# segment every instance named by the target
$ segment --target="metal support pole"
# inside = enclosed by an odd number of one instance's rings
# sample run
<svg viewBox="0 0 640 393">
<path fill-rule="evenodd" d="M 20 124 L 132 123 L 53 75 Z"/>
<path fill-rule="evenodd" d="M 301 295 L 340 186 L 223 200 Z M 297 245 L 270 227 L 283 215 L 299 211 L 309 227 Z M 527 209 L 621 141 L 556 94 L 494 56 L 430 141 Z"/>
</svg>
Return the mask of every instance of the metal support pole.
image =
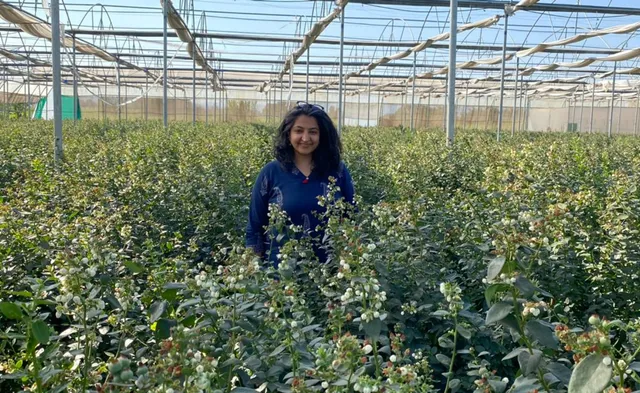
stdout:
<svg viewBox="0 0 640 393">
<path fill-rule="evenodd" d="M 370 127 L 370 117 L 371 97 L 371 72 L 369 72 L 368 77 L 368 94 L 367 113 L 367 127 Z"/>
<path fill-rule="evenodd" d="M 346 95 L 347 89 L 347 83 L 346 78 L 344 81 L 342 97 L 343 108 L 342 113 L 342 121 L 343 127 L 345 126 L 346 122 L 346 113 L 347 97 L 347 93 Z"/>
<path fill-rule="evenodd" d="M 515 133 L 516 121 L 517 102 L 518 96 L 518 71 L 516 71 L 514 81 L 515 81 L 514 92 L 514 97 L 512 115 L 512 125 L 511 136 L 513 137 Z M 520 69 L 519 68 L 519 58 L 517 58 L 516 63 L 516 70 Z"/>
<path fill-rule="evenodd" d="M 401 93 L 401 104 L 400 108 L 401 118 L 401 127 L 405 128 L 404 127 L 406 123 L 405 122 L 405 107 L 406 91 L 404 91 L 402 95 Z"/>
<path fill-rule="evenodd" d="M 480 117 L 480 96 L 477 96 L 476 99 L 476 103 L 474 113 L 475 111 L 475 129 L 477 130 L 479 129 Z"/>
<path fill-rule="evenodd" d="M 500 141 L 503 122 L 504 96 L 504 83 L 506 64 L 506 51 L 508 31 L 508 20 L 509 16 L 505 9 L 504 22 L 504 33 L 502 55 L 501 75 L 500 86 L 500 98 L 498 118 L 497 133 L 497 140 Z M 518 70 L 515 70 L 516 74 L 518 73 Z"/>
<path fill-rule="evenodd" d="M 343 6 L 342 11 L 340 17 L 340 38 L 339 61 L 339 81 L 338 104 L 338 134 L 341 135 L 343 126 L 343 103 L 342 99 L 343 91 L 343 72 L 344 50 L 344 24 L 345 6 Z"/>
<path fill-rule="evenodd" d="M 609 115 L 608 136 L 610 139 L 612 136 L 613 122 L 615 94 L 616 77 L 617 71 L 617 62 L 614 63 L 614 68 L 612 85 L 611 106 L 610 112 Z"/>
<path fill-rule="evenodd" d="M 448 73 L 447 75 L 445 89 L 445 95 L 443 105 L 443 120 L 442 118 L 443 129 L 446 134 L 447 128 L 447 112 L 448 92 L 448 88 L 449 84 Z"/>
<path fill-rule="evenodd" d="M 61 42 L 59 10 L 59 0 L 51 0 L 50 4 L 52 39 L 52 57 L 53 79 L 54 135 L 54 159 L 57 164 L 63 159 L 62 112 L 61 83 L 61 73 L 60 52 Z"/>
<path fill-rule="evenodd" d="M 27 70 L 27 100 L 28 114 L 30 120 L 32 116 L 31 105 L 31 96 L 30 75 L 30 62 L 28 61 L 26 62 Z"/>
<path fill-rule="evenodd" d="M 462 128 L 466 128 L 467 121 L 468 101 L 469 93 L 468 95 L 469 88 L 469 84 L 468 82 L 466 83 L 465 94 L 464 112 Z"/>
<path fill-rule="evenodd" d="M 208 106 L 208 100 L 209 96 L 208 95 L 209 86 L 208 81 L 209 81 L 208 76 L 208 72 L 205 68 L 205 125 L 208 125 L 209 112 L 208 111 L 209 107 Z"/>
<path fill-rule="evenodd" d="M 411 114 L 410 125 L 410 129 L 413 133 L 415 122 L 414 124 L 415 104 L 415 98 L 416 76 L 416 68 L 417 54 L 418 53 L 414 52 L 413 61 L 413 70 L 412 87 Z"/>
<path fill-rule="evenodd" d="M 489 96 L 487 96 L 486 99 L 486 106 L 485 113 L 486 117 L 485 122 L 485 130 L 489 129 L 488 128 L 489 118 L 490 113 L 489 104 Z"/>
<path fill-rule="evenodd" d="M 217 123 L 217 89 L 214 89 L 214 99 L 213 116 L 213 120 L 214 124 Z"/>
<path fill-rule="evenodd" d="M 283 85 L 283 81 L 281 78 L 280 83 L 280 117 L 283 118 L 284 116 L 284 108 L 283 93 L 284 89 Z"/>
<path fill-rule="evenodd" d="M 327 112 L 329 112 L 329 107 L 330 103 L 329 98 L 329 90 L 327 86 L 326 91 L 326 104 L 325 109 L 326 107 Z"/>
<path fill-rule="evenodd" d="M 77 75 L 76 60 L 76 54 L 75 33 L 72 37 L 72 50 L 73 72 L 73 121 L 75 125 L 77 117 L 78 95 L 78 83 L 76 73 Z"/>
<path fill-rule="evenodd" d="M 594 74 L 593 76 L 593 83 L 592 98 L 591 107 L 590 120 L 590 124 L 589 133 L 593 133 L 594 112 L 595 106 L 595 100 L 596 82 L 596 78 Z"/>
<path fill-rule="evenodd" d="M 195 40 L 193 43 L 193 47 L 194 49 L 192 54 L 193 60 L 193 64 L 192 97 L 192 124 L 194 124 L 195 126 L 196 120 L 196 90 L 195 86 L 196 78 L 196 62 L 195 57 L 196 59 L 195 52 Z"/>
<path fill-rule="evenodd" d="M 620 96 L 620 105 L 618 117 L 618 122 L 617 131 L 619 135 L 621 132 L 622 113 L 623 109 L 623 99 L 621 94 Z"/>
<path fill-rule="evenodd" d="M 361 95 L 362 94 L 358 93 L 357 114 L 357 125 L 359 128 L 360 124 L 360 113 L 361 99 Z"/>
<path fill-rule="evenodd" d="M 121 87 L 120 72 L 120 68 L 118 63 L 116 63 L 117 79 L 117 107 L 118 121 L 121 121 Z"/>
<path fill-rule="evenodd" d="M 581 106 L 579 124 L 578 128 L 578 132 L 581 132 L 582 130 L 583 117 L 584 113 L 585 93 L 585 89 L 584 84 L 582 90 L 582 95 Z"/>
<path fill-rule="evenodd" d="M 145 101 L 144 105 L 145 117 L 145 121 L 148 121 L 148 74 L 145 73 Z"/>
<path fill-rule="evenodd" d="M 454 141 L 456 112 L 456 96 L 455 92 L 456 78 L 457 30 L 458 0 L 451 0 L 450 5 L 450 31 L 449 50 L 448 97 L 448 121 L 447 136 L 446 140 L 447 146 L 452 146 Z"/>
<path fill-rule="evenodd" d="M 310 63 L 310 48 L 307 48 L 306 54 L 307 54 L 306 74 L 306 78 L 305 97 L 305 101 L 308 102 L 309 100 L 309 77 L 310 69 L 309 71 Z"/>
<path fill-rule="evenodd" d="M 522 131 L 525 129 L 524 128 L 522 124 L 524 121 L 524 113 L 522 108 L 524 104 L 524 101 L 526 101 L 528 86 L 524 86 L 524 76 L 520 76 L 520 95 L 518 99 L 520 103 L 518 106 L 518 131 Z"/>
<path fill-rule="evenodd" d="M 528 129 L 529 121 L 529 117 L 531 105 L 531 98 L 527 95 L 526 100 L 525 107 L 525 111 L 524 128 L 526 132 Z"/>
<path fill-rule="evenodd" d="M 567 121 L 567 127 L 566 131 L 569 131 L 569 127 L 571 120 L 571 98 L 568 98 L 567 103 L 568 110 Z"/>
<path fill-rule="evenodd" d="M 103 121 L 106 122 L 107 120 L 107 103 L 103 101 Z M 108 95 L 108 90 L 107 81 L 105 78 L 105 90 L 104 88 L 105 96 L 105 101 Z"/>
<path fill-rule="evenodd" d="M 637 136 L 638 132 L 639 115 L 640 105 L 640 87 L 637 92 L 636 103 L 636 110 L 634 128 L 634 136 Z"/>
<path fill-rule="evenodd" d="M 167 90 L 168 78 L 167 67 L 168 55 L 167 50 L 168 42 L 167 23 L 168 15 L 167 4 L 167 0 L 163 0 L 163 81 L 163 125 L 165 129 L 168 127 L 168 95 Z"/>
<path fill-rule="evenodd" d="M 431 98 L 432 94 L 430 91 L 428 95 L 427 110 L 427 128 L 431 127 L 430 126 L 430 122 L 431 104 Z"/>
</svg>

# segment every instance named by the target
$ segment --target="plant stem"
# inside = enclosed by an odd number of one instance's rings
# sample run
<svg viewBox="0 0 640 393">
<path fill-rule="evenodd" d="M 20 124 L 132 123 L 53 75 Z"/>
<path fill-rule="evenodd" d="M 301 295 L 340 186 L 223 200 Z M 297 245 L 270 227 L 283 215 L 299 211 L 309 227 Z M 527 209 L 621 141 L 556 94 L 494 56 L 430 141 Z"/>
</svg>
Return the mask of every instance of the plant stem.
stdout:
<svg viewBox="0 0 640 393">
<path fill-rule="evenodd" d="M 84 301 L 82 305 L 83 311 L 83 327 L 85 338 L 85 345 L 84 364 L 83 387 L 83 392 L 87 391 L 88 379 L 88 370 L 90 363 L 91 363 L 89 359 L 90 353 L 90 345 L 88 335 L 87 325 L 86 318 L 86 306 Z"/>
<path fill-rule="evenodd" d="M 372 339 L 374 361 L 376 376 L 379 380 L 381 378 L 381 374 L 379 361 L 378 356 L 377 339 Z"/>
<path fill-rule="evenodd" d="M 446 385 L 444 393 L 448 393 L 450 388 L 450 383 L 453 373 L 453 369 L 455 360 L 458 334 L 457 330 L 458 326 L 457 313 L 456 311 L 453 315 L 454 327 L 455 325 L 453 336 L 454 334 L 453 346 L 453 350 L 450 364 L 448 373 Z"/>
</svg>

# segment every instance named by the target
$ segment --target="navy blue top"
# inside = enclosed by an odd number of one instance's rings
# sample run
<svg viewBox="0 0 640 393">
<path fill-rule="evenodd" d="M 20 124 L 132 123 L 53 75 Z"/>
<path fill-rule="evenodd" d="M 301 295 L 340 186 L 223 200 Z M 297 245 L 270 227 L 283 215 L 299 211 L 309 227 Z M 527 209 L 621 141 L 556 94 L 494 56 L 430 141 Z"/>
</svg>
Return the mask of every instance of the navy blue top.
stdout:
<svg viewBox="0 0 640 393">
<path fill-rule="evenodd" d="M 280 162 L 274 160 L 266 165 L 261 171 L 257 178 L 253 188 L 250 206 L 249 217 L 246 233 L 246 246 L 252 248 L 258 253 L 264 253 L 273 264 L 277 266 L 277 255 L 279 251 L 279 245 L 275 239 L 265 233 L 265 227 L 269 224 L 268 213 L 270 203 L 276 204 L 289 216 L 292 223 L 302 227 L 305 232 L 316 235 L 315 230 L 320 221 L 313 212 L 322 213 L 327 209 L 318 205 L 318 196 L 326 195 L 328 190 L 329 176 L 336 178 L 336 185 L 340 187 L 340 191 L 335 194 L 336 200 L 342 197 L 347 201 L 353 204 L 354 188 L 351 176 L 346 166 L 341 162 L 339 172 L 325 176 L 312 172 L 307 180 L 305 175 L 294 165 L 285 168 Z M 324 260 L 324 255 L 318 255 L 319 259 Z M 316 249 L 316 254 L 322 254 Z"/>
</svg>

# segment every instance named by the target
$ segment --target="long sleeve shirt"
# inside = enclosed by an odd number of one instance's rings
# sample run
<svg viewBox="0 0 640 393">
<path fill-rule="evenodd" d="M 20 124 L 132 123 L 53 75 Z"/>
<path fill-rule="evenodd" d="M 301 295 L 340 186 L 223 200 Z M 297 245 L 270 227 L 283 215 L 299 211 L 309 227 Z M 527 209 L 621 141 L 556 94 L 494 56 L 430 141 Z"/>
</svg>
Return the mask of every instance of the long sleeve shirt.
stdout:
<svg viewBox="0 0 640 393">
<path fill-rule="evenodd" d="M 262 254 L 277 267 L 278 261 L 277 256 L 282 241 L 277 242 L 275 238 L 264 231 L 269 222 L 268 213 L 270 203 L 277 204 L 289 217 L 292 224 L 302 227 L 304 232 L 316 235 L 315 230 L 320 222 L 315 213 L 321 213 L 325 211 L 324 207 L 318 205 L 318 196 L 326 195 L 328 190 L 329 176 L 336 178 L 336 185 L 340 187 L 340 191 L 336 195 L 336 199 L 343 197 L 347 201 L 353 204 L 354 188 L 351 176 L 346 166 L 342 162 L 338 173 L 322 176 L 313 171 L 308 178 L 293 165 L 286 167 L 274 160 L 266 165 L 259 174 L 253 187 L 246 236 L 246 246 L 252 248 L 258 253 Z M 324 253 L 319 250 L 315 251 L 321 261 L 325 259 Z"/>
</svg>

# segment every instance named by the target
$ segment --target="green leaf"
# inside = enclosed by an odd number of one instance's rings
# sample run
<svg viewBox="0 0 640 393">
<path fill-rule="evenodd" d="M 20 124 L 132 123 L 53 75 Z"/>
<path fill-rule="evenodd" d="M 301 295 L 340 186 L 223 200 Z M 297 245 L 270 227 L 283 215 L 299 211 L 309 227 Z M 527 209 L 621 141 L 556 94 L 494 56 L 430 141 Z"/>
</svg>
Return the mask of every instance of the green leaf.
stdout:
<svg viewBox="0 0 640 393">
<path fill-rule="evenodd" d="M 521 275 L 516 278 L 515 287 L 518 288 L 522 296 L 528 298 L 532 296 L 535 292 L 538 289 L 525 277 Z"/>
<path fill-rule="evenodd" d="M 132 261 L 125 261 L 124 264 L 132 273 L 141 273 L 143 270 L 143 266 L 139 264 Z"/>
<path fill-rule="evenodd" d="M 7 291 L 6 293 L 17 296 L 29 298 L 33 297 L 32 293 L 28 291 L 24 290 L 22 291 Z"/>
<path fill-rule="evenodd" d="M 38 320 L 33 323 L 31 327 L 34 338 L 41 344 L 48 344 L 50 337 L 50 331 L 49 327 L 43 320 Z"/>
<path fill-rule="evenodd" d="M 451 362 L 451 358 L 443 354 L 438 353 L 438 354 L 435 355 L 436 359 L 441 363 L 446 366 L 449 366 Z"/>
<path fill-rule="evenodd" d="M 496 296 L 497 293 L 505 291 L 509 289 L 511 285 L 504 283 L 499 283 L 495 284 L 492 284 L 487 287 L 485 291 L 485 299 L 488 305 L 492 305 L 491 304 Z"/>
<path fill-rule="evenodd" d="M 570 369 L 564 365 L 558 362 L 554 362 L 547 365 L 547 370 L 561 381 L 563 384 L 568 385 L 571 378 L 572 373 Z"/>
<path fill-rule="evenodd" d="M 489 380 L 488 382 L 491 387 L 492 387 L 494 392 L 497 393 L 504 393 L 507 387 L 508 382 L 504 382 L 499 380 Z"/>
<path fill-rule="evenodd" d="M 171 328 L 177 326 L 177 322 L 175 320 L 171 320 L 162 318 L 157 321 L 155 334 L 158 339 L 168 339 L 171 335 Z"/>
<path fill-rule="evenodd" d="M 607 365 L 602 361 L 606 358 L 598 353 L 593 353 L 585 358 L 575 367 L 570 380 L 568 388 L 568 393 L 601 393 L 609 384 L 613 374 L 612 365 Z"/>
<path fill-rule="evenodd" d="M 384 354 L 391 355 L 391 350 L 390 346 L 387 345 L 382 347 L 378 350 L 378 353 L 382 353 Z"/>
<path fill-rule="evenodd" d="M 163 288 L 163 289 L 168 290 L 177 290 L 186 289 L 187 287 L 187 285 L 183 283 L 166 283 Z"/>
<path fill-rule="evenodd" d="M 458 379 L 454 379 L 450 381 L 449 387 L 451 392 L 454 393 L 455 393 L 460 389 L 461 385 L 461 381 Z"/>
<path fill-rule="evenodd" d="M 493 258 L 490 262 L 488 266 L 487 273 L 487 281 L 491 281 L 500 275 L 507 259 L 503 256 L 498 256 L 500 257 Z"/>
<path fill-rule="evenodd" d="M 286 349 L 286 346 L 283 344 L 274 349 L 274 351 L 268 356 L 270 357 L 274 357 L 276 356 L 282 352 Z"/>
<path fill-rule="evenodd" d="M 521 376 L 517 378 L 509 392 L 510 393 L 530 393 L 538 388 L 538 391 L 542 387 L 536 378 L 527 378 Z"/>
<path fill-rule="evenodd" d="M 457 333 L 461 336 L 468 340 L 471 339 L 472 335 L 471 331 L 465 327 L 461 325 L 457 326 Z"/>
<path fill-rule="evenodd" d="M 440 347 L 445 348 L 453 348 L 454 346 L 454 344 L 452 340 L 448 338 L 447 334 L 446 336 L 442 336 L 438 337 L 438 343 Z"/>
<path fill-rule="evenodd" d="M 527 362 L 526 369 L 523 370 L 523 374 L 526 375 L 531 375 L 536 373 L 540 365 L 542 358 L 542 352 L 538 350 L 534 350 L 534 354 L 529 356 L 529 358 Z"/>
<path fill-rule="evenodd" d="M 255 393 L 259 392 L 257 390 L 245 387 L 236 387 L 230 392 L 235 393 Z"/>
<path fill-rule="evenodd" d="M 525 330 L 529 337 L 537 341 L 542 345 L 547 347 L 551 349 L 556 349 L 558 345 L 557 339 L 552 329 L 544 325 L 538 320 L 531 320 L 526 323 Z"/>
<path fill-rule="evenodd" d="M 20 320 L 22 317 L 22 312 L 19 306 L 14 303 L 10 302 L 0 302 L 0 311 L 5 317 L 9 319 Z"/>
<path fill-rule="evenodd" d="M 371 321 L 362 324 L 364 330 L 366 335 L 373 340 L 377 340 L 380 334 L 382 326 L 382 324 L 379 318 L 376 318 Z"/>
<path fill-rule="evenodd" d="M 510 314 L 513 309 L 513 304 L 505 302 L 497 302 L 488 310 L 485 322 L 488 325 L 499 321 L 505 318 Z"/>
<path fill-rule="evenodd" d="M 502 358 L 502 361 L 508 360 L 514 358 L 524 351 L 527 351 L 527 348 L 523 347 L 512 350 L 509 354 Z"/>
<path fill-rule="evenodd" d="M 149 311 L 150 311 L 150 322 L 152 323 L 156 321 L 163 315 L 165 311 L 167 306 L 167 302 L 163 300 L 164 301 L 157 301 L 152 304 Z"/>
</svg>

